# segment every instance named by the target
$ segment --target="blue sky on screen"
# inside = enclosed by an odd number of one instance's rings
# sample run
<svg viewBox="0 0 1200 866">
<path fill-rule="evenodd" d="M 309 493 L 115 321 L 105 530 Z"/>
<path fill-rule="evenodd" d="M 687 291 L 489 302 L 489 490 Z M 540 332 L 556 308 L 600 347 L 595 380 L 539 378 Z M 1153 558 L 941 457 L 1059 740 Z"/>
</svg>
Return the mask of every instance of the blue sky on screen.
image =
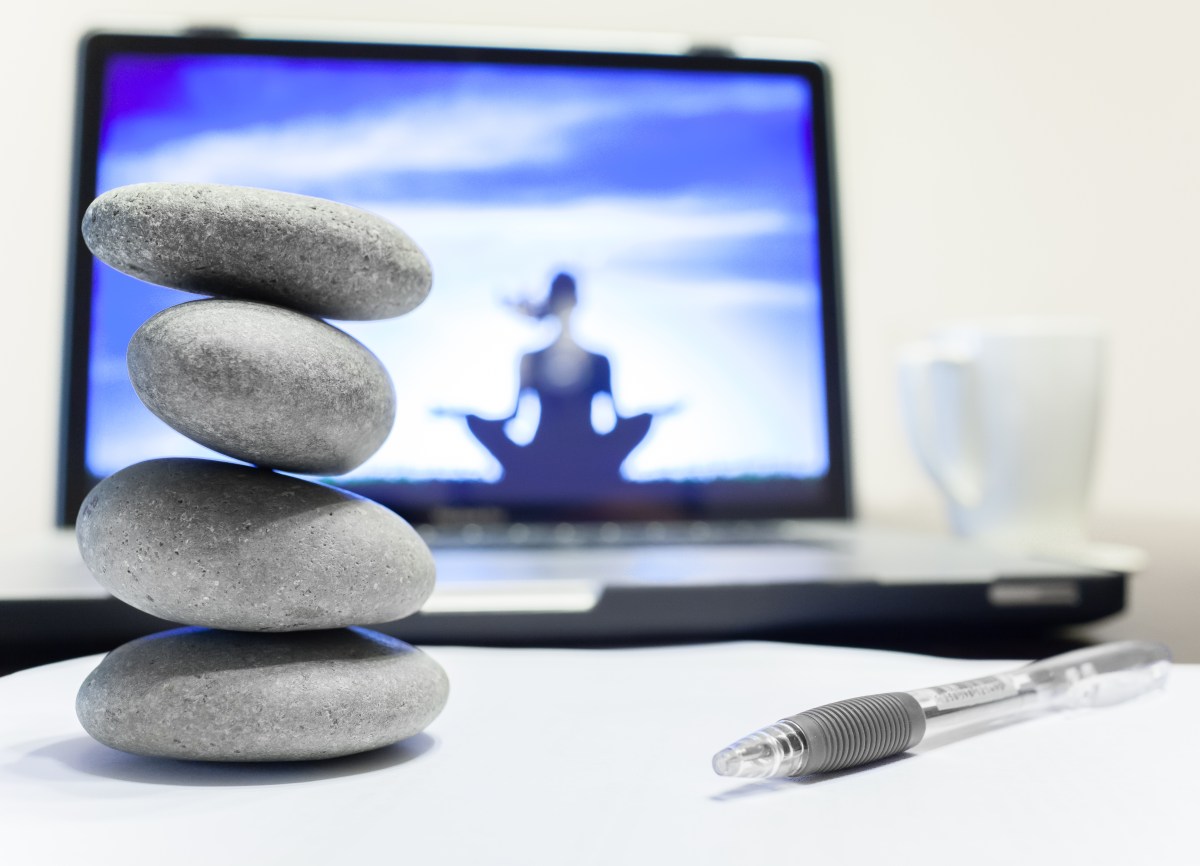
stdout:
<svg viewBox="0 0 1200 866">
<path fill-rule="evenodd" d="M 341 200 L 382 214 L 411 234 L 433 261 L 436 282 L 429 300 L 408 317 L 379 323 L 338 323 L 381 356 L 395 380 L 400 405 L 394 432 L 379 453 L 353 474 L 364 477 L 496 479 L 500 469 L 456 419 L 434 415 L 439 406 L 501 417 L 514 409 L 518 357 L 550 342 L 554 328 L 509 312 L 504 299 L 542 297 L 554 273 L 567 270 L 579 281 L 576 339 L 612 360 L 616 404 L 624 415 L 675 405 L 680 410 L 659 420 L 622 469 L 631 480 L 822 474 L 827 465 L 816 232 L 807 89 L 792 77 L 694 72 L 205 56 L 116 58 L 110 69 L 97 191 L 141 181 L 207 181 L 267 187 Z M 97 265 L 88 466 L 99 475 L 151 456 L 207 454 L 142 409 L 128 382 L 123 353 L 133 331 L 154 311 L 192 296 L 144 285 Z"/>
</svg>

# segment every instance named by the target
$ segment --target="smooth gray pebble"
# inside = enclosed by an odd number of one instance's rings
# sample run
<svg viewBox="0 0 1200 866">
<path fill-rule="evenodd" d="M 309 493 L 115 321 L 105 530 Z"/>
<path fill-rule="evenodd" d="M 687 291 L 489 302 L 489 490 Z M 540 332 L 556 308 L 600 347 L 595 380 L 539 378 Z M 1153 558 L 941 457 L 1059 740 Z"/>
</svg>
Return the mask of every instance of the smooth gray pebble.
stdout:
<svg viewBox="0 0 1200 866">
<path fill-rule="evenodd" d="M 375 452 L 388 436 L 395 418 L 395 394 L 386 369 L 366 347 L 345 333 L 311 316 L 259 303 L 233 300 L 202 300 L 170 307 L 151 318 L 136 331 L 128 347 L 128 369 L 136 393 L 154 414 L 184 435 L 223 454 L 261 466 L 305 474 L 338 475 L 357 467 Z"/>
<path fill-rule="evenodd" d="M 110 267 L 145 281 L 198 294 L 264 301 L 326 318 L 369 321 L 399 316 L 415 308 L 428 294 L 433 276 L 426 256 L 409 236 L 382 217 L 345 204 L 286 192 L 217 184 L 187 183 L 144 183 L 120 187 L 101 194 L 86 210 L 81 227 L 88 248 Z"/>
<path fill-rule="evenodd" d="M 261 469 L 223 462 L 183 458 L 164 458 L 134 464 L 101 481 L 85 498 L 76 523 L 77 540 L 85 563 L 99 583 L 120 599 L 144 611 L 175 622 L 246 631 L 288 631 L 333 628 L 395 620 L 416 612 L 432 592 L 436 568 L 426 543 L 406 521 L 383 506 L 343 490 Z"/>
<path fill-rule="evenodd" d="M 428 655 L 396 639 L 361 628 L 277 635 L 259 635 L 186 627 L 141 638 L 111 651 L 83 683 L 76 700 L 76 713 L 87 733 L 107 746 L 140 755 L 204 761 L 289 761 L 331 758 L 383 747 L 419 733 L 440 713 L 448 697 L 448 680 L 441 666 Z"/>
</svg>

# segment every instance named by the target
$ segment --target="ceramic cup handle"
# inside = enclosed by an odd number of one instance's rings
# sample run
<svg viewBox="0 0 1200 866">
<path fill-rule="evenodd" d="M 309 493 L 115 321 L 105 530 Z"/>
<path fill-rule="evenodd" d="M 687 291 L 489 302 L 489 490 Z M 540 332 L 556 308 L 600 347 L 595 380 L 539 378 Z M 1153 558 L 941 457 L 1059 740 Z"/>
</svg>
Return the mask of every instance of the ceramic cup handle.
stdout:
<svg viewBox="0 0 1200 866">
<path fill-rule="evenodd" d="M 920 461 L 951 504 L 951 510 L 967 509 L 977 505 L 982 496 L 983 446 L 979 410 L 979 399 L 975 359 L 966 351 L 956 350 L 926 342 L 907 346 L 900 355 L 899 380 L 902 412 L 910 441 Z"/>
</svg>

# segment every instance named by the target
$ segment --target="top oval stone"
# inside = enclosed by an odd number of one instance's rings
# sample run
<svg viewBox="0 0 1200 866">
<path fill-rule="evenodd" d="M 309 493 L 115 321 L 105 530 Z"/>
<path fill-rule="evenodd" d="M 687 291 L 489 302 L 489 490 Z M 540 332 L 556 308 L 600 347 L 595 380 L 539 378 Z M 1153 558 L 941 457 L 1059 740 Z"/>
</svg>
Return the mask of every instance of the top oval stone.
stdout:
<svg viewBox="0 0 1200 866">
<path fill-rule="evenodd" d="M 418 306 L 428 293 L 433 275 L 425 255 L 405 233 L 381 217 L 342 203 L 277 191 L 215 184 L 147 183 L 116 188 L 96 198 L 83 216 L 83 239 L 94 254 L 113 268 L 145 281 L 193 293 L 261 301 L 326 318 L 345 320 L 373 320 L 399 316 Z"/>
</svg>

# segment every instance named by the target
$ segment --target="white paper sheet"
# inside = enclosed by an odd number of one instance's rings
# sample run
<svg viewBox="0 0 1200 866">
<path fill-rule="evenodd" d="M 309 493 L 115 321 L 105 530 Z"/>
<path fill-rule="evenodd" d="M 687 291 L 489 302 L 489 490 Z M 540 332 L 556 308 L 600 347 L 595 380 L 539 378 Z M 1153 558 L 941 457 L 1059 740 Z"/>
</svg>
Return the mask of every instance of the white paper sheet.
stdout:
<svg viewBox="0 0 1200 866">
<path fill-rule="evenodd" d="M 920 687 L 1006 669 L 1007 663 L 953 660 L 860 650 L 763 643 L 729 643 L 684 647 L 604 651 L 429 648 L 451 675 L 451 702 L 425 735 L 381 752 L 329 762 L 294 765 L 213 765 L 146 759 L 115 752 L 88 739 L 73 716 L 74 691 L 99 657 L 65 662 L 0 678 L 0 862 L 114 863 L 323 863 L 364 856 L 405 864 L 489 864 L 964 863 L 1194 863 L 1200 757 L 1195 731 L 1200 705 L 1200 666 L 1176 666 L 1166 690 L 1116 707 L 1048 716 L 824 778 L 748 782 L 717 777 L 709 767 L 712 754 L 730 741 L 782 716 L 853 695 Z"/>
</svg>

